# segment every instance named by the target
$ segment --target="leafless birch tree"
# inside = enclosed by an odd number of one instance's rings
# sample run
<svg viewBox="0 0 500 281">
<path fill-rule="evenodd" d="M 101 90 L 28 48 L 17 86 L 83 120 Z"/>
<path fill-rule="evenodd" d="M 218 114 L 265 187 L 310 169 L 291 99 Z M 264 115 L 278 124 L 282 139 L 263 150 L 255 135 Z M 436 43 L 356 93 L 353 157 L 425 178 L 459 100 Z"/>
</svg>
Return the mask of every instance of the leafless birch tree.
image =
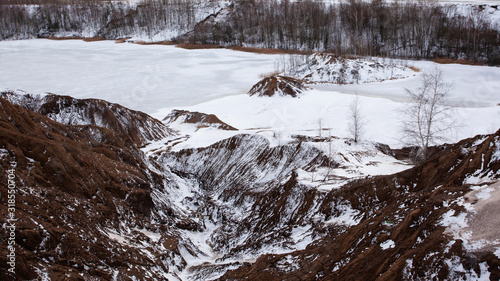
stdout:
<svg viewBox="0 0 500 281">
<path fill-rule="evenodd" d="M 451 88 L 451 84 L 445 83 L 442 69 L 436 68 L 422 75 L 421 87 L 413 91 L 406 89 L 407 94 L 409 95 L 410 101 L 404 109 L 403 134 L 404 140 L 410 145 L 418 146 L 418 151 L 415 157 L 415 162 L 420 162 L 424 160 L 428 157 L 428 150 L 431 145 L 435 144 L 439 141 L 443 141 L 447 139 L 447 134 L 451 132 L 455 126 L 454 118 L 450 114 L 450 108 L 447 104 L 447 100 Z"/>
<path fill-rule="evenodd" d="M 353 100 L 349 106 L 349 132 L 355 143 L 356 143 L 361 139 L 363 134 L 365 130 L 364 125 L 365 127 L 365 121 L 363 115 L 362 117 L 361 109 L 361 105 L 360 101 L 359 96 L 356 95 L 355 99 Z"/>
</svg>

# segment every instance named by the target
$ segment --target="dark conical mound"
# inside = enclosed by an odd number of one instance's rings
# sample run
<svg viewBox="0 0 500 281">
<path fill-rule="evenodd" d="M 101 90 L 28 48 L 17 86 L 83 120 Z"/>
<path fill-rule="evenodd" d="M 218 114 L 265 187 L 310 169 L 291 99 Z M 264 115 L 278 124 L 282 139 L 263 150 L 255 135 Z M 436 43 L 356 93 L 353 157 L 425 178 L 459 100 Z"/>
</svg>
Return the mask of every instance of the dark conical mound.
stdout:
<svg viewBox="0 0 500 281">
<path fill-rule="evenodd" d="M 252 87 L 248 94 L 251 96 L 276 96 L 274 95 L 283 96 L 289 96 L 296 97 L 308 88 L 299 80 L 294 78 L 283 76 L 270 76 L 260 81 Z"/>
<path fill-rule="evenodd" d="M 193 112 L 184 110 L 180 110 L 174 109 L 170 114 L 162 120 L 167 124 L 171 124 L 175 122 L 184 123 L 196 124 L 200 127 L 211 127 L 223 130 L 239 130 L 222 121 L 215 115 L 211 114 L 207 114 L 198 112 Z"/>
</svg>

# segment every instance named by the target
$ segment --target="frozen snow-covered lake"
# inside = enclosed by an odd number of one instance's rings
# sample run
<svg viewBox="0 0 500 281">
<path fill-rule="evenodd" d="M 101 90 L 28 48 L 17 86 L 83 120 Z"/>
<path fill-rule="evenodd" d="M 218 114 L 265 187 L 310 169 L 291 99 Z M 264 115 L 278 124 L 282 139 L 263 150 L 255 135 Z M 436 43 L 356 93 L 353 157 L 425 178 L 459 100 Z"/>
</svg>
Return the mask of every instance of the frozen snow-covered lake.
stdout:
<svg viewBox="0 0 500 281">
<path fill-rule="evenodd" d="M 215 114 L 224 121 L 244 132 L 252 133 L 257 129 L 277 132 L 281 135 L 302 134 L 317 134 L 319 120 L 334 136 L 349 137 L 347 111 L 354 94 L 359 94 L 362 104 L 362 109 L 367 121 L 365 136 L 367 140 L 380 142 L 395 146 L 401 146 L 398 121 L 403 103 L 407 98 L 405 88 L 414 89 L 419 86 L 421 72 L 410 78 L 369 84 L 337 85 L 316 85 L 314 90 L 305 93 L 300 99 L 286 98 L 250 98 L 246 94 L 253 84 L 260 80 L 259 74 L 273 72 L 276 56 L 239 52 L 224 49 L 186 50 L 171 46 L 153 45 L 117 44 L 112 41 L 86 42 L 77 40 L 55 41 L 38 39 L 34 40 L 0 42 L 0 90 L 17 89 L 32 93 L 48 92 L 80 98 L 98 98 L 121 104 L 130 108 L 143 111 L 157 118 L 162 118 L 175 108 Z M 454 84 L 450 96 L 450 104 L 456 107 L 454 113 L 461 125 L 459 131 L 448 139 L 452 142 L 479 134 L 494 133 L 500 126 L 500 68 L 451 64 L 438 66 L 445 72 L 446 81 Z M 200 135 L 200 139 L 192 138 L 193 145 L 207 145 L 227 136 L 227 133 L 213 132 L 213 136 Z M 411 61 L 405 62 L 424 71 L 437 66 L 433 62 Z"/>
<path fill-rule="evenodd" d="M 222 49 L 214 50 L 186 50 L 170 46 L 123 44 L 117 44 L 112 41 L 88 42 L 78 40 L 56 41 L 39 39 L 37 40 L 9 41 L 0 42 L 0 89 L 18 89 L 33 93 L 49 92 L 61 95 L 68 95 L 79 98 L 100 98 L 152 114 L 164 107 L 191 105 L 225 96 L 246 93 L 259 79 L 259 74 L 274 71 L 274 57 L 269 55 L 259 55 Z"/>
</svg>

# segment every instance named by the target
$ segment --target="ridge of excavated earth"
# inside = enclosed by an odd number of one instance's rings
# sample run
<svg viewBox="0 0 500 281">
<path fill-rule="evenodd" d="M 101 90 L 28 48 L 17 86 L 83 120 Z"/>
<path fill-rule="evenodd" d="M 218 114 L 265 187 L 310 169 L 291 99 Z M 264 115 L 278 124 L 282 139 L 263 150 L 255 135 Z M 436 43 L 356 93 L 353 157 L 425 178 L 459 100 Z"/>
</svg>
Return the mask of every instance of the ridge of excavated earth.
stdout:
<svg viewBox="0 0 500 281">
<path fill-rule="evenodd" d="M 181 123 L 194 124 L 198 125 L 198 128 L 208 127 L 212 127 L 223 130 L 235 131 L 239 129 L 237 129 L 220 120 L 218 117 L 213 114 L 208 114 L 197 112 L 192 112 L 184 110 L 179 110 L 175 109 L 162 120 L 165 124 L 169 125 L 175 122 Z"/>
<path fill-rule="evenodd" d="M 264 78 L 253 86 L 248 93 L 249 96 L 259 96 L 257 97 L 269 96 L 269 97 L 277 95 L 278 96 L 286 96 L 297 97 L 306 90 L 309 88 L 300 80 L 295 78 L 284 76 L 278 75 L 280 76 L 270 76 Z"/>
<path fill-rule="evenodd" d="M 494 134 L 467 139 L 455 144 L 437 147 L 432 158 L 424 163 L 396 174 L 356 178 L 326 192 L 299 179 L 298 170 L 313 171 L 315 167 L 336 167 L 340 165 L 306 139 L 273 146 L 264 136 L 240 134 L 205 147 L 163 153 L 155 158 L 147 157 L 139 147 L 172 134 L 167 125 L 144 114 L 99 100 L 80 100 L 52 95 L 39 98 L 9 92 L 0 96 L 0 166 L 5 170 L 16 162 L 16 252 L 17 256 L 16 277 L 21 280 L 44 278 L 48 280 L 126 280 L 134 278 L 141 280 L 427 280 L 435 278 L 442 280 L 485 278 L 500 279 L 500 259 L 491 247 L 468 248 L 467 241 L 451 234 L 442 219 L 448 214 L 455 218 L 468 211 L 463 203 L 465 195 L 475 188 L 474 179 L 484 185 L 499 181 L 500 155 L 500 130 Z M 13 278 L 7 271 L 7 245 L 0 245 L 0 280 Z M 0 174 L 1 213 L 6 215 L 7 173 Z M 6 216 L 2 214 L 2 237 L 7 237 Z M 86 116 L 76 123 L 62 116 Z M 385 146 L 379 153 L 393 154 Z"/>
<path fill-rule="evenodd" d="M 0 93 L 0 96 L 5 98 L 14 104 L 20 105 L 29 110 L 36 112 L 62 124 L 69 125 L 92 125 L 106 128 L 114 131 L 118 133 L 123 137 L 129 138 L 140 146 L 152 141 L 158 140 L 173 134 L 166 126 L 166 125 L 144 113 L 126 108 L 118 104 L 96 99 L 78 99 L 67 96 L 62 96 L 53 94 L 39 95 L 35 95 L 27 94 L 23 92 L 19 93 L 9 91 Z"/>
</svg>

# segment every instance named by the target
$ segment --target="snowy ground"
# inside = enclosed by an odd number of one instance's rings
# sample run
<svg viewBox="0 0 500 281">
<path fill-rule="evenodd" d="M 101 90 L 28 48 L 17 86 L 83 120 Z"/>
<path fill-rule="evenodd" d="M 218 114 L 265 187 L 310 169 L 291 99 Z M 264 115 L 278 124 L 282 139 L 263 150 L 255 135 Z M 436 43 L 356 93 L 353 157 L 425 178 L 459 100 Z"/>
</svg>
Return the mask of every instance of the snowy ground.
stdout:
<svg viewBox="0 0 500 281">
<path fill-rule="evenodd" d="M 305 93 L 298 99 L 283 97 L 247 97 L 246 92 L 260 80 L 259 74 L 273 72 L 276 56 L 237 52 L 229 50 L 186 50 L 170 46 L 146 46 L 131 44 L 116 44 L 112 41 L 86 42 L 76 40 L 62 41 L 38 40 L 0 42 L 0 89 L 19 89 L 36 93 L 49 92 L 81 98 L 100 98 L 151 114 L 162 120 L 173 108 L 215 114 L 223 121 L 239 129 L 239 132 L 223 132 L 207 128 L 190 132 L 190 138 L 176 147 L 204 146 L 237 133 L 257 133 L 269 136 L 278 144 L 287 140 L 292 134 L 318 135 L 321 122 L 322 134 L 349 138 L 347 119 L 348 107 L 356 93 L 360 96 L 362 113 L 366 122 L 364 139 L 396 146 L 402 146 L 399 130 L 400 110 L 406 100 L 405 88 L 414 89 L 419 86 L 420 72 L 410 78 L 376 83 L 345 85 L 313 85 L 314 89 Z M 450 142 L 479 134 L 492 133 L 500 127 L 500 68 L 449 64 L 440 66 L 444 71 L 447 81 L 453 83 L 450 102 L 461 125 L 457 132 L 449 137 Z M 404 61 L 399 63 L 407 64 L 425 71 L 436 66 L 433 62 Z"/>
<path fill-rule="evenodd" d="M 464 243 L 465 247 L 470 251 L 487 250 L 493 252 L 500 257 L 500 234 L 497 232 L 500 225 L 498 205 L 500 201 L 500 181 L 495 181 L 492 183 L 472 186 L 472 191 L 465 195 L 464 197 L 457 200 L 458 204 L 464 206 L 467 212 L 457 214 L 453 209 L 443 215 L 441 224 L 447 227 L 447 233 L 451 234 L 456 239 L 461 239 Z"/>
<path fill-rule="evenodd" d="M 314 136 L 320 135 L 320 125 L 323 136 L 331 135 L 343 138 L 350 138 L 348 121 L 349 107 L 355 96 L 351 93 L 360 93 L 361 111 L 365 121 L 365 130 L 364 139 L 401 147 L 399 122 L 404 104 L 397 101 L 406 100 L 403 81 L 390 81 L 366 87 L 366 95 L 352 90 L 362 85 L 334 87 L 338 91 L 324 90 L 330 86 L 315 86 L 321 88 L 304 93 L 299 99 L 288 97 L 249 97 L 245 95 L 237 95 L 218 99 L 192 106 L 181 108 L 193 111 L 205 112 L 217 115 L 221 120 L 241 130 L 232 134 L 245 132 L 272 135 L 276 142 L 285 142 L 292 134 L 300 134 Z M 491 106 L 478 107 L 476 102 L 472 101 L 470 107 L 458 107 L 452 108 L 453 114 L 457 117 L 459 126 L 449 137 L 450 142 L 480 134 L 492 133 L 500 128 L 500 106 L 493 105 L 494 95 L 493 93 L 482 101 L 486 102 L 489 98 Z M 196 146 L 207 140 L 206 136 L 211 136 L 211 140 L 215 140 L 218 135 L 200 134 L 193 134 L 188 142 L 184 143 L 187 147 Z M 161 117 L 167 115 L 170 109 L 166 109 L 155 117 Z M 459 93 L 452 97 L 459 102 Z M 461 92 L 466 99 L 467 92 Z M 368 93 L 370 89 L 374 90 L 372 94 Z"/>
</svg>

